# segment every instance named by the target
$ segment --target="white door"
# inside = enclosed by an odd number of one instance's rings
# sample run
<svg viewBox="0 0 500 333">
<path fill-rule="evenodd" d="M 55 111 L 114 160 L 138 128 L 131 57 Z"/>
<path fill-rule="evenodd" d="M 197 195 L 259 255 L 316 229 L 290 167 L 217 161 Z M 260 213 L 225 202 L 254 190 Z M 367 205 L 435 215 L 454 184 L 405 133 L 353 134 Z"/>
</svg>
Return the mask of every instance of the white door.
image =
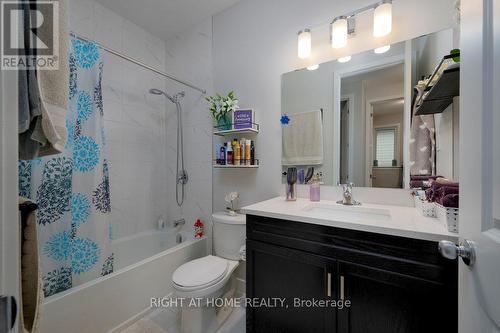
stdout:
<svg viewBox="0 0 500 333">
<path fill-rule="evenodd" d="M 460 236 L 462 240 L 469 240 L 475 243 L 476 263 L 468 267 L 461 259 L 459 265 L 459 329 L 461 333 L 500 332 L 500 92 L 500 0 L 468 0 L 462 1 L 461 34 L 461 68 L 460 163 Z"/>
</svg>

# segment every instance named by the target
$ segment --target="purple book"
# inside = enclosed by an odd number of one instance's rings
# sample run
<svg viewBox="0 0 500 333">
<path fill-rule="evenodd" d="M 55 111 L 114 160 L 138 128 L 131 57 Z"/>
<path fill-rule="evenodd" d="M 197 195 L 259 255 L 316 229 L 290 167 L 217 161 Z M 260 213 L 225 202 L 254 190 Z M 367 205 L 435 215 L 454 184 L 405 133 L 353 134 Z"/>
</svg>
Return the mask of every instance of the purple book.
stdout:
<svg viewBox="0 0 500 333">
<path fill-rule="evenodd" d="M 254 119 L 254 113 L 253 109 L 238 109 L 233 112 L 233 128 L 236 129 L 244 129 L 251 128 L 253 127 Z"/>
</svg>

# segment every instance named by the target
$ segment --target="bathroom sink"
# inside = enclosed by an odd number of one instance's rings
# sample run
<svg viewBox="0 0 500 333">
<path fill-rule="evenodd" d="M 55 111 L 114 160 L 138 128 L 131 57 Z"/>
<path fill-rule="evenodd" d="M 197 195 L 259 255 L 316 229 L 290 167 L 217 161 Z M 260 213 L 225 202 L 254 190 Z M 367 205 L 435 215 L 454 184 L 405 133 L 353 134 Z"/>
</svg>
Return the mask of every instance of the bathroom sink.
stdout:
<svg viewBox="0 0 500 333">
<path fill-rule="evenodd" d="M 346 206 L 339 204 L 316 203 L 307 206 L 302 209 L 303 211 L 322 218 L 346 220 L 357 222 L 370 221 L 387 221 L 391 219 L 390 211 L 386 209 L 372 208 L 360 206 Z"/>
</svg>

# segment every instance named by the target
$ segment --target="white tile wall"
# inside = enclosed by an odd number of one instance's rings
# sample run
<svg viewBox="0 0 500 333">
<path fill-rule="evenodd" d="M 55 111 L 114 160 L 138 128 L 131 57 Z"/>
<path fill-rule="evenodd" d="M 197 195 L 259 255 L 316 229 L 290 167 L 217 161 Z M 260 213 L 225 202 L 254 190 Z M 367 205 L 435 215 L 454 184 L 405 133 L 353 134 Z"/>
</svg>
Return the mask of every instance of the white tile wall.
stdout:
<svg viewBox="0 0 500 333">
<path fill-rule="evenodd" d="M 167 215 L 167 181 L 165 168 L 167 156 L 163 148 L 166 140 L 165 125 L 166 100 L 148 94 L 149 87 L 165 88 L 165 79 L 154 73 L 106 52 L 103 52 L 104 71 L 103 82 L 104 124 L 108 139 L 107 149 L 110 166 L 111 193 L 112 207 L 111 219 L 115 238 L 120 238 L 150 229 L 156 228 L 158 217 Z M 95 40 L 117 51 L 128 55 L 161 70 L 165 69 L 165 42 L 92 0 L 70 0 L 70 26 L 72 31 Z"/>
<path fill-rule="evenodd" d="M 103 84 L 103 93 L 105 128 L 108 139 L 108 154 L 110 165 L 112 212 L 111 216 L 115 238 L 119 238 L 157 227 L 157 220 L 161 215 L 169 221 L 183 216 L 187 222 L 185 229 L 191 229 L 197 217 L 209 222 L 212 211 L 211 136 L 211 120 L 206 109 L 202 94 L 168 80 L 152 72 L 109 53 L 103 52 L 104 69 Z M 117 51 L 211 91 L 212 87 L 212 23 L 211 18 L 166 42 L 92 0 L 70 0 L 70 26 L 72 31 L 95 40 Z M 177 119 L 174 105 L 162 97 L 149 94 L 148 89 L 153 88 L 165 89 L 170 95 L 185 89 L 187 98 L 183 99 L 185 166 L 189 173 L 190 180 L 186 187 L 186 199 L 182 208 L 177 207 L 175 200 L 176 128 Z"/>
<path fill-rule="evenodd" d="M 186 198 L 182 208 L 178 207 L 175 200 L 175 158 L 168 159 L 168 184 L 173 184 L 168 192 L 168 218 L 173 219 L 182 216 L 186 219 L 187 228 L 191 228 L 197 218 L 201 218 L 207 226 L 207 232 L 210 232 L 210 220 L 212 212 L 212 174 L 211 170 L 212 148 L 212 136 L 211 131 L 212 121 L 209 115 L 203 95 L 196 91 L 170 81 L 167 81 L 167 90 L 172 94 L 182 90 L 186 91 L 186 96 L 183 100 L 184 141 L 185 167 L 189 175 L 189 181 L 185 189 L 186 193 Z M 166 40 L 166 71 L 171 74 L 207 90 L 208 95 L 212 93 L 212 22 L 211 18 L 202 22 L 191 29 Z M 175 157 L 176 129 L 175 107 L 171 104 L 166 106 L 169 112 L 167 124 L 167 147 L 168 153 Z"/>
</svg>

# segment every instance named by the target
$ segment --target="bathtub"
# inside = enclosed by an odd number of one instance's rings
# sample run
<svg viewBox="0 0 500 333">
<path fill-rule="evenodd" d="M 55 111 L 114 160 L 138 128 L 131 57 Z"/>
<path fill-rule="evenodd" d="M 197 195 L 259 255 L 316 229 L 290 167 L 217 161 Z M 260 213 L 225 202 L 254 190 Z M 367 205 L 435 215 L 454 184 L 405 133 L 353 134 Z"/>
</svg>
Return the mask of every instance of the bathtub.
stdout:
<svg viewBox="0 0 500 333">
<path fill-rule="evenodd" d="M 67 291 L 57 294 L 46 299 L 42 307 L 38 332 L 45 333 L 91 333 L 118 332 L 148 312 L 151 297 L 162 297 L 172 293 L 171 277 L 174 270 L 185 262 L 206 255 L 207 247 L 206 239 L 197 240 L 183 236 L 183 241 L 177 245 L 177 233 L 170 231 L 152 231 L 120 239 L 112 242 L 111 246 L 115 255 L 115 271 L 111 274 L 77 286 Z"/>
</svg>

